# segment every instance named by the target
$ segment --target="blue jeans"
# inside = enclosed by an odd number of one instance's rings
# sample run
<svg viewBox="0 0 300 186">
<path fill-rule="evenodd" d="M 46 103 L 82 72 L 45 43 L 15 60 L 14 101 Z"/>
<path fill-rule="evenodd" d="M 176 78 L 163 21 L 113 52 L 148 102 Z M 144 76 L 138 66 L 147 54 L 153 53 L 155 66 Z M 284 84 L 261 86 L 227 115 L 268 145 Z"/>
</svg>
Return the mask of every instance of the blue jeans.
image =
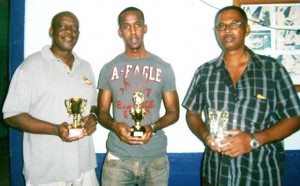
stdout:
<svg viewBox="0 0 300 186">
<path fill-rule="evenodd" d="M 105 159 L 104 164 L 102 168 L 102 175 L 101 180 L 102 182 L 102 186 L 131 186 L 135 185 L 144 186 L 168 186 L 169 170 L 169 161 L 167 155 L 152 160 L 146 161 L 142 161 L 122 160 L 116 157 L 110 159 L 108 154 Z"/>
</svg>

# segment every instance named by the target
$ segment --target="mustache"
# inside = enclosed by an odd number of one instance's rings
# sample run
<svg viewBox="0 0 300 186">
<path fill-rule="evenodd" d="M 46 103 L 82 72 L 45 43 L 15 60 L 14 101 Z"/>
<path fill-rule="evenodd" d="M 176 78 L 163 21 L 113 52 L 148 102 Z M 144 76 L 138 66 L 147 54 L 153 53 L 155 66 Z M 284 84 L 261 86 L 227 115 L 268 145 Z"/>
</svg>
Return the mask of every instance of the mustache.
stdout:
<svg viewBox="0 0 300 186">
<path fill-rule="evenodd" d="M 236 36 L 233 34 L 226 34 L 222 36 L 222 40 L 231 40 L 236 39 Z"/>
</svg>

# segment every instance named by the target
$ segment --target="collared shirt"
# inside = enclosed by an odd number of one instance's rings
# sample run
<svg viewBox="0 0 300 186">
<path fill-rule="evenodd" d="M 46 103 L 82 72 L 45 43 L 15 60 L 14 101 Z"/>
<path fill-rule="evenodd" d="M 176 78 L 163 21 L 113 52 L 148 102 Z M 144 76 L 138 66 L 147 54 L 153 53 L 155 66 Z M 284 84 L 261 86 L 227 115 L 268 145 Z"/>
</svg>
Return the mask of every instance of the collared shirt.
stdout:
<svg viewBox="0 0 300 186">
<path fill-rule="evenodd" d="M 204 112 L 205 118 L 205 125 L 209 131 L 208 117 L 207 112 L 209 108 L 219 111 L 226 108 L 229 114 L 228 121 L 228 129 L 234 129 L 244 131 L 250 133 L 254 133 L 270 127 L 276 124 L 279 120 L 300 115 L 300 101 L 288 73 L 283 66 L 274 59 L 270 57 L 258 55 L 249 49 L 250 59 L 247 67 L 240 79 L 234 87 L 230 76 L 223 61 L 224 52 L 217 58 L 209 62 L 204 64 L 197 69 L 182 104 L 185 108 L 198 113 Z M 206 147 L 203 164 L 203 174 L 204 178 L 214 185 L 230 185 L 234 186 L 239 185 L 282 185 L 284 166 L 284 150 L 283 141 L 277 141 L 260 147 L 249 153 L 233 158 L 214 152 Z"/>
<path fill-rule="evenodd" d="M 25 59 L 23 63 L 17 69 L 12 79 L 7 97 L 3 108 L 4 118 L 6 118 L 23 113 L 27 113 L 35 118 L 43 120 L 55 124 L 59 124 L 66 122 L 71 123 L 73 118 L 68 115 L 65 105 L 65 100 L 73 97 L 80 97 L 87 100 L 87 105 L 82 115 L 85 116 L 89 114 L 91 105 L 97 105 L 97 94 L 94 77 L 90 64 L 85 61 L 74 54 L 75 58 L 72 70 L 64 63 L 53 55 L 47 45 L 43 50 L 32 55 Z M 23 139 L 24 167 L 23 171 L 26 180 L 30 180 L 31 184 L 40 184 L 52 182 L 73 180 L 79 177 L 84 172 L 96 168 L 96 159 L 92 137 L 88 136 L 71 143 L 63 142 L 58 136 L 50 135 L 43 135 L 24 132 Z"/>
</svg>

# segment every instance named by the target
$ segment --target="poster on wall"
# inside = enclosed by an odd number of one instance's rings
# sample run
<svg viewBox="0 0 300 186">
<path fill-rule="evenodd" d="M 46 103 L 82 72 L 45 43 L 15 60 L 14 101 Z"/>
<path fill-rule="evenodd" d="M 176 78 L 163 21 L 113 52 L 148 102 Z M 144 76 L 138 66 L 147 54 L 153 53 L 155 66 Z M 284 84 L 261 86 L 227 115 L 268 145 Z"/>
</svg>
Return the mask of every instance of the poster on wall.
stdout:
<svg viewBox="0 0 300 186">
<path fill-rule="evenodd" d="M 247 14 L 249 20 L 248 23 L 251 27 L 251 31 L 250 35 L 246 39 L 246 45 L 253 50 L 258 53 L 271 56 L 275 58 L 285 66 L 291 77 L 295 85 L 300 85 L 300 13 L 300 3 L 293 3 L 291 4 L 246 4 L 241 6 Z"/>
</svg>

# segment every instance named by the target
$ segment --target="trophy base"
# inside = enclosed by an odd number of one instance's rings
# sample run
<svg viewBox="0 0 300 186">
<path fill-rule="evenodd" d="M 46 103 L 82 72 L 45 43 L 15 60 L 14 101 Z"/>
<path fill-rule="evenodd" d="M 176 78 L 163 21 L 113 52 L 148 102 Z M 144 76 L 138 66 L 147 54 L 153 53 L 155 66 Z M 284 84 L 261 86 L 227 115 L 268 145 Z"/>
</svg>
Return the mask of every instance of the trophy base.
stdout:
<svg viewBox="0 0 300 186">
<path fill-rule="evenodd" d="M 145 127 L 143 126 L 139 127 L 139 129 L 135 126 L 131 127 L 135 130 L 132 132 L 131 131 L 131 136 L 134 137 L 142 137 L 144 135 L 145 131 Z"/>
<path fill-rule="evenodd" d="M 83 135 L 83 129 L 81 128 L 73 128 L 69 129 L 69 136 L 67 137 L 82 137 Z"/>
</svg>

